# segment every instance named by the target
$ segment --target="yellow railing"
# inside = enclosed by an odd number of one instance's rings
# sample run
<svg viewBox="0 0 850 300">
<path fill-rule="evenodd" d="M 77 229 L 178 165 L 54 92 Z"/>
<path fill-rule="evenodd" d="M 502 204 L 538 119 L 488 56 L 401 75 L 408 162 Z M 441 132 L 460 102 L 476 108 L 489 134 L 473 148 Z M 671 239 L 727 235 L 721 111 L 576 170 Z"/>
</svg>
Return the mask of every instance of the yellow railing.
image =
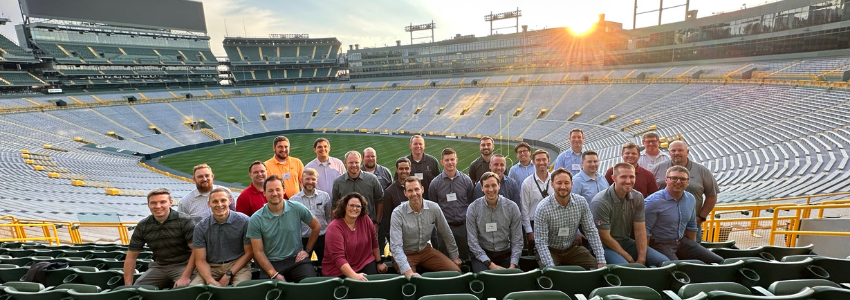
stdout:
<svg viewBox="0 0 850 300">
<path fill-rule="evenodd" d="M 0 242 L 20 242 L 43 241 L 47 241 L 51 245 L 60 245 L 60 241 L 54 224 L 18 224 L 9 223 L 5 224 L 0 224 L 0 227 L 8 227 L 13 229 L 11 231 L 16 232 L 9 238 L 0 238 Z M 44 233 L 44 237 L 26 237 L 26 227 L 40 227 Z"/>
<path fill-rule="evenodd" d="M 808 206 L 782 206 L 774 208 L 778 211 L 781 210 L 791 210 L 795 211 L 795 216 L 798 222 L 792 222 L 786 230 L 779 230 L 778 222 L 781 217 L 777 214 L 773 215 L 770 236 L 770 244 L 774 245 L 776 235 L 782 234 L 786 236 L 786 241 L 787 245 L 795 245 L 796 240 L 799 235 L 839 236 L 846 237 L 850 237 L 850 232 L 810 231 L 799 231 L 799 220 L 805 215 L 810 215 L 811 211 L 815 209 L 820 210 L 819 218 L 822 218 L 823 210 L 828 209 L 845 208 L 850 208 L 850 204 L 845 203 L 843 204 L 824 204 Z"/>
</svg>

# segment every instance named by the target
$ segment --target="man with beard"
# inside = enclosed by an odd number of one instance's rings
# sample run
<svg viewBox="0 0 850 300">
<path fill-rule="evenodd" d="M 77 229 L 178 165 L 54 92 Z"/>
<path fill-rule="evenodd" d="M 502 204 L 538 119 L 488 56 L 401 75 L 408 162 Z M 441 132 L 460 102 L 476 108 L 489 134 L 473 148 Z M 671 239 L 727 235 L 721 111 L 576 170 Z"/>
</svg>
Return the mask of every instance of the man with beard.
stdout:
<svg viewBox="0 0 850 300">
<path fill-rule="evenodd" d="M 671 157 L 671 161 L 660 163 L 654 166 L 652 172 L 654 175 L 658 188 L 663 189 L 666 187 L 667 181 L 665 174 L 666 170 L 673 166 L 681 166 L 686 168 L 689 172 L 689 179 L 686 190 L 692 194 L 696 199 L 695 208 L 697 223 L 697 227 L 701 229 L 701 224 L 705 221 L 715 206 L 717 199 L 717 194 L 720 192 L 717 183 L 710 170 L 702 165 L 693 161 L 689 160 L 688 155 L 689 151 L 686 143 L 682 141 L 674 141 L 669 146 L 669 153 Z M 702 241 L 702 230 L 697 230 L 696 235 L 696 241 Z"/>
<path fill-rule="evenodd" d="M 583 196 L 587 201 L 591 201 L 596 194 L 608 188 L 609 184 L 598 171 L 599 162 L 597 153 L 593 151 L 585 151 L 582 155 L 582 171 L 575 175 L 573 179 L 573 185 L 572 192 Z"/>
<path fill-rule="evenodd" d="M 499 176 L 492 172 L 486 172 L 482 175 L 479 185 L 484 195 L 473 202 L 469 207 L 466 214 L 467 222 L 466 226 L 472 263 L 472 271 L 476 273 L 490 269 L 517 268 L 522 251 L 523 246 L 521 218 L 519 207 L 512 201 L 499 194 L 500 189 Z"/>
<path fill-rule="evenodd" d="M 267 171 L 265 165 L 260 161 L 254 161 L 249 167 L 249 175 L 251 179 L 251 184 L 238 196 L 236 207 L 236 211 L 240 212 L 250 217 L 255 212 L 261 208 L 266 202 L 264 194 L 262 190 L 262 185 L 267 176 Z"/>
<path fill-rule="evenodd" d="M 604 248 L 606 263 L 611 264 L 640 263 L 649 266 L 659 266 L 668 259 L 654 249 L 646 247 L 648 243 L 646 232 L 644 209 L 644 199 L 640 192 L 633 189 L 635 181 L 635 166 L 624 162 L 616 164 L 613 168 L 613 185 L 599 193 L 592 199 L 591 208 L 598 232 Z"/>
<path fill-rule="evenodd" d="M 316 273 L 310 261 L 309 251 L 312 251 L 321 229 L 319 222 L 303 204 L 293 201 L 287 201 L 283 200 L 284 190 L 282 180 L 276 175 L 270 175 L 264 182 L 263 188 L 268 203 L 250 218 L 246 235 L 251 241 L 254 258 L 261 270 L 260 279 L 274 279 L 296 283 L 308 277 L 315 277 Z M 301 235 L 301 223 L 307 224 L 311 228 L 311 233 L 306 245 L 302 244 Z"/>
<path fill-rule="evenodd" d="M 569 135 L 570 149 L 560 154 L 556 159 L 554 164 L 554 168 L 564 168 L 574 174 L 578 174 L 581 170 L 581 155 L 584 150 L 583 147 L 584 138 L 583 131 L 577 128 L 571 130 Z"/>
<path fill-rule="evenodd" d="M 331 192 L 333 207 L 336 207 L 336 202 L 340 200 L 343 196 L 353 192 L 360 193 L 368 202 L 368 215 L 376 227 L 376 231 L 382 219 L 383 215 L 376 212 L 383 212 L 383 200 L 384 192 L 376 176 L 370 173 L 362 172 L 360 168 L 361 162 L 361 156 L 359 152 L 355 151 L 350 151 L 345 154 L 345 163 L 347 172 L 333 180 L 332 194 Z"/>
<path fill-rule="evenodd" d="M 410 138 L 409 148 L 411 149 L 411 154 L 407 156 L 411 163 L 411 174 L 419 179 L 420 179 L 423 189 L 423 198 L 432 200 L 433 196 L 429 194 L 429 187 L 432 180 L 441 172 L 439 166 L 437 159 L 432 156 L 425 153 L 425 139 L 420 135 L 415 135 Z"/>
<path fill-rule="evenodd" d="M 162 288 L 186 286 L 191 282 L 195 265 L 195 256 L 192 249 L 193 236 L 195 225 L 190 216 L 171 209 L 172 201 L 169 189 L 164 188 L 158 188 L 149 192 L 147 196 L 147 205 L 150 211 L 151 215 L 139 221 L 129 243 L 123 268 L 124 285 L 134 285 L 134 275 L 138 256 L 145 246 L 149 247 L 153 254 L 153 259 L 150 263 L 148 269 L 136 280 L 135 285 L 152 285 Z"/>
<path fill-rule="evenodd" d="M 636 178 L 635 180 L 634 189 L 640 192 L 645 197 L 646 197 L 658 190 L 654 174 L 650 171 L 642 167 L 638 163 L 639 157 L 639 147 L 635 144 L 631 142 L 627 142 L 622 148 L 621 156 L 624 162 L 629 164 L 635 167 L 635 174 Z M 613 176 L 614 168 L 609 168 L 604 176 L 609 184 L 613 184 L 614 181 Z"/>
<path fill-rule="evenodd" d="M 300 191 L 300 177 L 303 171 L 304 167 L 303 163 L 297 158 L 289 156 L 290 148 L 290 141 L 284 136 L 278 136 L 273 141 L 274 156 L 265 162 L 268 176 L 275 175 L 281 178 L 285 191 L 285 195 L 287 199 L 293 196 Z"/>
<path fill-rule="evenodd" d="M 642 167 L 648 170 L 652 170 L 655 165 L 664 162 L 670 161 L 670 156 L 666 153 L 660 151 L 660 138 L 658 134 L 654 132 L 647 132 L 642 137 L 642 143 L 646 148 L 640 153 L 640 157 L 638 160 L 638 164 Z"/>
<path fill-rule="evenodd" d="M 195 224 L 212 214 L 210 208 L 207 203 L 209 198 L 209 194 L 211 190 L 222 186 L 213 185 L 214 176 L 209 165 L 205 164 L 201 164 L 193 167 L 193 178 L 196 188 L 188 194 L 183 197 L 178 203 L 177 211 L 191 216 Z M 229 207 L 232 211 L 236 209 L 235 203 L 230 203 Z M 232 200 L 232 196 L 229 189 L 227 189 L 229 195 Z"/>
<path fill-rule="evenodd" d="M 312 168 L 317 171 L 318 181 L 316 185 L 317 189 L 327 192 L 331 191 L 333 184 L 333 180 L 346 172 L 344 163 L 337 158 L 330 156 L 330 145 L 328 140 L 322 137 L 314 141 L 313 149 L 317 157 L 304 166 L 307 168 Z"/>
<path fill-rule="evenodd" d="M 570 172 L 562 168 L 558 168 L 551 173 L 551 185 L 554 190 L 553 194 L 541 200 L 537 207 L 534 230 L 534 236 L 538 254 L 540 268 L 562 265 L 578 265 L 586 269 L 600 268 L 606 265 L 603 248 L 587 201 L 578 194 L 571 194 L 572 180 Z M 576 234 L 579 228 L 584 232 L 594 252 L 593 256 L 585 247 L 574 243 Z"/>
<path fill-rule="evenodd" d="M 500 154 L 496 154 L 491 157 L 489 169 L 498 176 L 500 183 L 500 187 L 498 190 L 498 194 L 515 203 L 518 207 L 521 205 L 520 188 L 519 184 L 510 177 L 504 173 L 506 169 L 506 158 Z M 485 194 L 482 188 L 483 183 L 479 181 L 475 185 L 472 199 L 477 199 L 483 197 Z"/>
<path fill-rule="evenodd" d="M 371 173 L 377 177 L 382 189 L 386 189 L 392 182 L 392 176 L 388 168 L 377 164 L 376 150 L 371 147 L 369 147 L 363 150 L 363 164 L 361 170 L 365 172 Z M 380 243 L 380 236 L 379 241 Z"/>
<path fill-rule="evenodd" d="M 327 192 L 317 189 L 318 174 L 316 170 L 308 167 L 304 169 L 301 179 L 302 190 L 288 200 L 299 202 L 305 206 L 320 223 L 321 230 L 312 249 L 315 253 L 318 261 L 321 262 L 323 258 L 323 253 L 325 246 L 325 232 L 329 223 L 332 220 L 331 215 L 332 208 L 331 199 Z M 301 224 L 302 243 L 306 245 L 311 234 L 311 228 L 305 224 Z"/>
<path fill-rule="evenodd" d="M 459 273 L 462 262 L 458 257 L 458 249 L 446 220 L 438 204 L 422 198 L 422 188 L 417 177 L 410 176 L 404 181 L 405 195 L 409 200 L 403 203 L 393 210 L 391 229 L 390 249 L 393 254 L 393 263 L 397 271 L 407 277 L 417 276 L 416 267 L 421 266 L 432 271 L 455 271 Z M 431 233 L 435 230 L 440 233 L 448 250 L 448 256 L 433 248 L 428 242 L 431 237 Z"/>
<path fill-rule="evenodd" d="M 536 172 L 524 180 L 521 186 L 521 212 L 523 220 L 523 226 L 528 250 L 533 250 L 535 247 L 534 243 L 535 239 L 533 228 L 534 226 L 535 215 L 539 202 L 543 199 L 553 194 L 554 190 L 550 183 L 550 175 L 548 171 L 549 155 L 547 151 L 539 149 L 534 152 L 532 156 Z"/>
<path fill-rule="evenodd" d="M 515 151 L 518 162 L 511 167 L 509 171 L 508 176 L 512 178 L 516 183 L 520 184 L 528 177 L 532 175 L 535 171 L 535 167 L 531 160 L 531 148 L 529 144 L 525 142 L 521 142 L 515 146 Z"/>
<path fill-rule="evenodd" d="M 474 185 L 468 176 L 457 170 L 457 156 L 455 151 L 451 148 L 446 148 L 442 151 L 441 162 L 444 170 L 431 182 L 429 194 L 433 197 L 435 202 L 440 206 L 447 221 L 459 249 L 459 254 L 461 259 L 466 259 L 468 254 L 468 248 L 466 226 L 465 227 L 467 209 L 472 200 Z M 436 248 L 448 256 L 447 248 L 439 243 L 441 239 L 436 234 L 432 239 L 432 244 L 437 245 Z"/>
<path fill-rule="evenodd" d="M 493 139 L 488 136 L 483 136 L 480 140 L 479 144 L 479 148 L 481 156 L 475 159 L 469 166 L 468 170 L 469 176 L 473 183 L 477 183 L 480 177 L 483 173 L 491 171 L 490 166 L 490 161 L 492 157 L 493 153 L 494 146 Z"/>
<path fill-rule="evenodd" d="M 645 221 L 646 231 L 649 236 L 649 246 L 666 256 L 671 260 L 677 260 L 696 259 L 708 264 L 713 263 L 722 263 L 723 258 L 701 246 L 696 238 L 699 228 L 694 207 L 696 201 L 694 195 L 686 191 L 692 175 L 685 166 L 676 165 L 667 169 L 665 173 L 665 188 L 654 193 L 645 199 Z M 676 155 L 671 158 L 676 161 Z"/>
<path fill-rule="evenodd" d="M 401 157 L 394 162 L 396 167 L 395 180 L 392 184 L 384 190 L 384 202 L 382 227 L 387 237 L 389 237 L 390 231 L 391 217 L 393 210 L 404 202 L 408 201 L 407 197 L 404 194 L 404 181 L 409 177 L 411 168 L 410 167 L 411 163 L 407 157 Z"/>
<path fill-rule="evenodd" d="M 245 214 L 233 211 L 228 208 L 231 201 L 228 191 L 224 188 L 216 188 L 211 191 L 208 204 L 212 211 L 212 215 L 201 221 L 194 229 L 193 246 L 193 254 L 195 258 L 195 264 L 198 274 L 189 285 L 196 285 L 205 284 L 219 286 L 235 286 L 239 283 L 251 279 L 251 271 L 250 262 L 254 256 L 250 241 L 246 236 L 249 219 Z"/>
</svg>

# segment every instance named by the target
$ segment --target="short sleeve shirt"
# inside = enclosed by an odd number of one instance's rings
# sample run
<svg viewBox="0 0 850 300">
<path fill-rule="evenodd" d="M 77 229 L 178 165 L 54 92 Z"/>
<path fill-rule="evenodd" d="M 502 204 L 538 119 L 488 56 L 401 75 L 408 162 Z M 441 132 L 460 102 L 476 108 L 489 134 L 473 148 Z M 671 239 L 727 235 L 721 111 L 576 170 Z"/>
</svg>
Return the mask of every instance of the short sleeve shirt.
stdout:
<svg viewBox="0 0 850 300">
<path fill-rule="evenodd" d="M 262 239 L 264 252 L 270 261 L 279 261 L 296 255 L 303 248 L 301 240 L 301 223 L 310 223 L 313 218 L 312 213 L 301 203 L 289 201 L 285 201 L 283 212 L 279 216 L 273 213 L 268 209 L 268 204 L 254 214 L 250 219 L 246 236 L 250 239 Z"/>
<path fill-rule="evenodd" d="M 629 240 L 633 234 L 635 221 L 641 223 L 645 221 L 644 208 L 644 198 L 641 193 L 635 190 L 631 190 L 623 199 L 618 198 L 615 190 L 615 186 L 613 185 L 594 196 L 590 205 L 593 215 L 596 227 L 600 230 L 609 230 L 612 237 L 619 242 Z"/>
<path fill-rule="evenodd" d="M 193 236 L 195 224 L 190 216 L 171 209 L 168 217 L 163 223 L 159 223 L 153 216 L 149 216 L 141 220 L 134 231 L 131 238 L 128 249 L 132 251 L 142 251 L 146 243 L 153 253 L 153 260 L 160 265 L 168 265 L 185 263 L 189 260 L 192 251 L 189 246 L 193 241 Z"/>
<path fill-rule="evenodd" d="M 207 217 L 195 226 L 193 241 L 193 247 L 197 249 L 206 249 L 206 261 L 209 263 L 226 263 L 237 259 L 244 255 L 244 245 L 249 245 L 251 240 L 246 237 L 249 219 L 247 215 L 239 212 L 231 211 L 227 219 L 222 223 L 217 222 L 213 216 Z"/>
</svg>

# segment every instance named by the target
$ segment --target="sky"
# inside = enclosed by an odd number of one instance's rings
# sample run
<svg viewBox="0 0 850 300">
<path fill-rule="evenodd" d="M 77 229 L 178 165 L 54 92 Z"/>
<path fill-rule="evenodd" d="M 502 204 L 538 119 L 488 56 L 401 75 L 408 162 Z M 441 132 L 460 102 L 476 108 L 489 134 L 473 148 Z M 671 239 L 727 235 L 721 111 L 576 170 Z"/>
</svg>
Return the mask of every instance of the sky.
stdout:
<svg viewBox="0 0 850 300">
<path fill-rule="evenodd" d="M 402 44 L 410 44 L 410 34 L 404 31 L 404 26 L 436 22 L 435 41 L 449 39 L 456 34 L 482 36 L 489 36 L 489 23 L 483 20 L 486 14 L 512 11 L 519 7 L 523 15 L 519 20 L 520 25 L 527 25 L 530 30 L 585 24 L 597 20 L 599 14 L 605 14 L 608 21 L 623 23 L 624 29 L 631 29 L 634 0 L 542 0 L 520 1 L 496 0 L 468 0 L 464 1 L 438 0 L 419 1 L 407 0 L 331 0 L 302 2 L 273 0 L 202 0 L 204 8 L 211 49 L 216 56 L 225 56 L 221 42 L 225 35 L 236 36 L 266 37 L 273 33 L 306 33 L 313 37 L 336 37 L 342 42 L 344 51 L 348 49 L 348 45 L 359 44 L 363 47 L 377 47 L 395 44 L 395 40 L 401 40 Z M 743 6 L 752 7 L 777 0 L 690 0 L 690 10 L 699 10 L 698 17 L 705 17 L 716 13 L 740 10 Z M 0 33 L 17 42 L 14 25 L 22 23 L 18 0 L 0 0 L 0 15 L 13 21 L 0 27 Z M 662 24 L 684 20 L 684 6 L 663 12 Z M 638 15 L 637 28 L 655 25 L 658 21 L 657 12 Z M 659 0 L 638 0 L 638 12 L 658 9 Z M 493 27 L 506 27 L 515 25 L 514 19 L 495 22 Z M 664 0 L 665 7 L 684 4 L 686 0 Z M 512 28 L 499 30 L 498 33 L 510 33 L 516 30 Z M 431 32 L 418 32 L 413 37 L 426 36 Z M 417 39 L 414 43 L 421 43 L 427 39 Z M 53 0 L 59 3 L 63 0 Z"/>
</svg>

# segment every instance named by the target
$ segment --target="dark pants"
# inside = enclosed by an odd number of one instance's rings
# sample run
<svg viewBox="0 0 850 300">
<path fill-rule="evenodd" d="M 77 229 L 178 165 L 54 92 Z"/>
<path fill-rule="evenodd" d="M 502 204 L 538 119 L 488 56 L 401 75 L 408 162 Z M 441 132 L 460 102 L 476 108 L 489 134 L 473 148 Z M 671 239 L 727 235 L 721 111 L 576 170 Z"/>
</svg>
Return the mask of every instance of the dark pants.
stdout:
<svg viewBox="0 0 850 300">
<path fill-rule="evenodd" d="M 504 251 L 496 252 L 484 250 L 491 262 L 504 268 L 509 268 L 511 263 L 511 257 L 512 251 L 509 249 Z M 489 269 L 489 266 L 485 264 L 473 256 L 471 259 L 472 269 L 473 272 L 476 273 Z"/>
<path fill-rule="evenodd" d="M 321 263 L 323 259 L 323 251 L 325 247 L 325 236 L 323 235 L 319 235 L 314 245 L 313 250 L 313 252 L 316 254 L 317 260 L 320 264 Z M 306 247 L 308 240 L 308 238 L 302 238 L 302 245 Z M 307 254 L 310 255 L 310 253 Z"/>
<path fill-rule="evenodd" d="M 687 238 L 683 238 L 679 240 L 668 240 L 650 239 L 649 246 L 667 257 L 671 260 L 675 260 L 696 259 L 704 262 L 708 264 L 713 263 L 722 263 L 723 258 L 703 247 L 696 242 Z"/>
<path fill-rule="evenodd" d="M 588 270 L 597 268 L 598 264 L 596 258 L 592 256 L 591 252 L 581 245 L 573 245 L 566 249 L 557 249 L 549 247 L 549 249 L 553 262 L 555 266 L 568 265 L 578 265 Z M 542 265 L 538 254 L 538 262 L 541 268 L 546 267 Z"/>
<path fill-rule="evenodd" d="M 535 242 L 533 239 L 529 239 L 528 237 L 528 233 L 524 233 L 523 236 L 524 243 L 525 247 L 526 250 L 527 248 L 527 255 L 536 255 Z M 534 227 L 534 221 L 530 221 L 530 224 L 533 229 Z"/>
<path fill-rule="evenodd" d="M 273 268 L 282 275 L 286 281 L 297 283 L 306 278 L 311 277 L 316 277 L 315 269 L 313 267 L 309 259 L 305 259 L 295 263 L 295 257 L 291 257 L 280 261 L 271 261 Z M 260 272 L 260 279 L 270 279 L 269 275 L 265 272 Z"/>
<path fill-rule="evenodd" d="M 381 229 L 381 224 L 376 224 L 377 237 L 378 241 L 379 253 L 382 257 L 385 256 L 385 246 L 387 242 L 388 238 L 384 231 L 379 229 Z M 384 222 L 386 221 L 382 221 L 382 223 Z"/>
<path fill-rule="evenodd" d="M 459 223 L 451 223 L 449 226 L 453 236 L 453 238 L 458 249 L 459 259 L 464 260 L 469 259 L 469 248 L 467 240 L 467 232 L 465 222 L 461 222 Z M 436 244 L 435 248 L 448 257 L 450 257 L 448 248 L 443 239 L 435 229 L 432 233 L 432 246 Z"/>
</svg>

